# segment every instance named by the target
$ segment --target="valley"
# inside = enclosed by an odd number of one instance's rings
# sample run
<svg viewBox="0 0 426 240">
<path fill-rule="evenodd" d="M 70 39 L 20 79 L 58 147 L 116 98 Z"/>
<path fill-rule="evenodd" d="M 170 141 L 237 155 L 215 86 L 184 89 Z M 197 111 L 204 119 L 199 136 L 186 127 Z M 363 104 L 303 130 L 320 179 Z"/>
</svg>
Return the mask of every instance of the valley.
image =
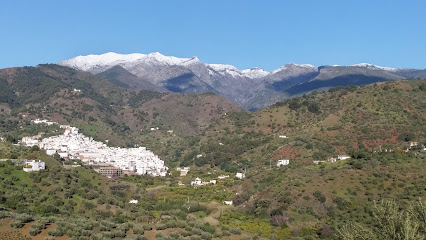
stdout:
<svg viewBox="0 0 426 240">
<path fill-rule="evenodd" d="M 372 224 L 379 218 L 379 209 L 395 207 L 411 213 L 413 209 L 422 209 L 425 194 L 426 158 L 425 152 L 426 86 L 424 80 L 404 80 L 390 79 L 361 86 L 348 84 L 285 99 L 281 98 L 268 107 L 250 112 L 214 93 L 171 93 L 151 86 L 147 89 L 118 84 L 101 76 L 53 64 L 0 70 L 0 138 L 0 175 L 2 182 L 0 189 L 1 226 L 0 233 L 12 239 L 250 239 L 347 239 L 348 235 L 357 236 L 360 230 L 351 226 L 361 226 L 373 236 L 384 229 Z M 64 134 L 71 134 L 74 128 L 60 128 L 61 124 L 78 128 L 82 142 L 92 141 L 106 149 L 131 149 L 143 147 L 152 152 L 152 157 L 164 163 L 161 174 L 151 171 L 142 171 L 132 174 L 132 169 L 120 177 L 107 177 L 95 171 L 95 167 L 83 158 L 71 158 L 70 152 L 56 151 L 63 145 L 72 145 L 74 140 L 56 141 Z M 19 163 L 22 159 L 40 160 L 46 163 L 46 169 L 27 173 Z M 40 134 L 40 143 L 48 142 L 52 147 L 18 145 L 20 139 Z M 420 215 L 408 215 L 411 224 L 417 225 L 416 236 L 425 236 L 425 226 Z M 46 119 L 60 124 L 35 124 L 35 119 Z M 258 69 L 249 76 L 265 76 Z M 114 156 L 110 166 L 119 162 L 119 156 Z M 399 226 L 404 219 L 398 219 L 393 223 Z M 371 68 L 371 66 L 354 66 L 354 68 Z"/>
</svg>

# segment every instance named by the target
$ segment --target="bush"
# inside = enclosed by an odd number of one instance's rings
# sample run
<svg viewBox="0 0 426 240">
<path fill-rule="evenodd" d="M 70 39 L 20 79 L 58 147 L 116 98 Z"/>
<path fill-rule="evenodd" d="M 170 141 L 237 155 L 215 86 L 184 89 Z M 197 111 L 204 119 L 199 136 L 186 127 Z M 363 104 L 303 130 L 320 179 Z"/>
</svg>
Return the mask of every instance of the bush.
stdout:
<svg viewBox="0 0 426 240">
<path fill-rule="evenodd" d="M 164 224 L 157 224 L 156 226 L 156 230 L 164 230 L 168 227 Z"/>
<path fill-rule="evenodd" d="M 375 202 L 373 208 L 374 224 L 369 225 L 369 226 L 358 223 L 349 223 L 338 229 L 338 234 L 340 238 L 345 240 L 366 239 L 375 239 L 379 240 L 394 239 L 424 239 L 424 230 L 426 227 L 426 203 L 420 200 L 415 203 L 402 208 L 393 200 L 384 201 L 384 200 L 378 203 Z"/>
<path fill-rule="evenodd" d="M 149 225 L 145 225 L 147 224 L 143 225 L 142 224 L 142 228 L 147 231 L 153 230 L 151 229 L 153 228 Z"/>
<path fill-rule="evenodd" d="M 143 227 L 134 227 L 133 230 L 134 233 L 137 234 L 142 234 L 143 235 L 145 230 L 144 229 Z"/>
<path fill-rule="evenodd" d="M 24 224 L 22 221 L 16 220 L 10 223 L 10 227 L 15 228 L 21 228 L 25 225 Z"/>
<path fill-rule="evenodd" d="M 63 235 L 63 231 L 57 228 L 56 229 L 52 229 L 48 231 L 48 234 L 51 236 L 58 237 Z"/>
<path fill-rule="evenodd" d="M 211 240 L 212 239 L 212 235 L 210 234 L 211 233 L 205 232 L 201 234 L 201 238 L 207 240 Z"/>
<path fill-rule="evenodd" d="M 29 234 L 32 236 L 35 236 L 41 233 L 41 230 L 37 228 L 32 228 L 32 226 L 29 230 Z"/>
<path fill-rule="evenodd" d="M 170 237 L 174 239 L 178 239 L 180 235 L 178 234 L 180 233 L 174 232 L 173 232 L 169 234 L 169 238 Z"/>
<path fill-rule="evenodd" d="M 232 234 L 239 235 L 241 234 L 241 229 L 237 228 L 231 228 L 230 231 Z"/>
</svg>

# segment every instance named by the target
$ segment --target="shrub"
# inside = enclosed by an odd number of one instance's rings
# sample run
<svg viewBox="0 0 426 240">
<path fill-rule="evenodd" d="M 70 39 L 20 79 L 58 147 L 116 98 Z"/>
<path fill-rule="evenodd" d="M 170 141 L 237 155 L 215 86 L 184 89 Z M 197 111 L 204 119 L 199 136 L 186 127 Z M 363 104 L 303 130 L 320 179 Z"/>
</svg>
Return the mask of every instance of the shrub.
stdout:
<svg viewBox="0 0 426 240">
<path fill-rule="evenodd" d="M 58 237 L 63 235 L 63 234 L 62 230 L 61 230 L 57 228 L 56 229 L 52 229 L 48 231 L 48 234 L 51 236 Z"/>
<path fill-rule="evenodd" d="M 145 230 L 144 229 L 143 227 L 134 227 L 133 230 L 134 233 L 137 234 L 142 234 L 143 235 Z"/>
<path fill-rule="evenodd" d="M 169 238 L 170 237 L 174 239 L 178 239 L 180 235 L 178 234 L 180 233 L 174 232 L 173 232 L 169 234 Z"/>
<path fill-rule="evenodd" d="M 126 236 L 126 232 L 123 230 L 118 230 L 114 232 L 115 237 L 124 238 Z"/>
<path fill-rule="evenodd" d="M 18 220 L 24 222 L 22 223 L 27 223 L 33 221 L 33 217 L 31 215 L 27 214 L 22 214 L 18 216 L 17 219 Z"/>
<path fill-rule="evenodd" d="M 339 237 L 344 240 L 367 239 L 375 239 L 379 240 L 392 239 L 424 239 L 424 230 L 426 226 L 426 204 L 420 200 L 417 203 L 409 205 L 405 209 L 401 210 L 402 208 L 393 200 L 384 201 L 384 200 L 378 203 L 374 202 L 373 215 L 375 224 L 368 226 L 357 223 L 350 223 L 343 226 L 337 230 Z"/>
<path fill-rule="evenodd" d="M 239 235 L 241 234 L 241 229 L 237 228 L 231 228 L 230 231 L 232 234 Z"/>
<path fill-rule="evenodd" d="M 29 231 L 29 233 L 31 236 L 35 236 L 39 234 L 40 232 L 41 234 L 41 230 L 37 228 L 30 228 Z"/>
<path fill-rule="evenodd" d="M 201 238 L 207 240 L 211 240 L 212 239 L 212 235 L 210 234 L 211 233 L 205 232 L 201 234 Z"/>
<path fill-rule="evenodd" d="M 167 228 L 168 227 L 164 224 L 157 224 L 156 226 L 156 230 L 163 230 Z"/>
<path fill-rule="evenodd" d="M 142 224 L 142 228 L 147 231 L 153 230 L 151 229 L 153 228 L 149 225 L 145 225 L 147 224 L 143 225 Z"/>
<path fill-rule="evenodd" d="M 25 225 L 24 224 L 22 221 L 16 220 L 10 223 L 10 227 L 15 228 L 21 228 Z"/>
</svg>

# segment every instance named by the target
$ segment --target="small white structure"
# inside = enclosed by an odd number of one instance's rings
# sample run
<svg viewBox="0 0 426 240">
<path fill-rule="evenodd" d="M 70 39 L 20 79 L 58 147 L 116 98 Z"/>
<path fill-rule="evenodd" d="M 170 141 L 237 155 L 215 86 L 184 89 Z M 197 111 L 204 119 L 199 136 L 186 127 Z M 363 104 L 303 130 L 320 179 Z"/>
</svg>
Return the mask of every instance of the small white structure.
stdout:
<svg viewBox="0 0 426 240">
<path fill-rule="evenodd" d="M 220 142 L 219 145 L 221 146 L 225 145 L 224 144 Z"/>
<path fill-rule="evenodd" d="M 35 161 L 37 160 L 30 160 L 32 161 L 27 161 L 23 166 L 23 170 L 26 172 L 32 172 L 42 170 L 46 169 L 45 168 L 45 162 L 39 161 L 41 160 Z"/>
<path fill-rule="evenodd" d="M 224 203 L 226 205 L 233 205 L 233 201 L 232 200 L 228 201 L 225 200 Z"/>
<path fill-rule="evenodd" d="M 202 154 L 198 154 L 197 153 L 196 158 L 200 158 L 204 156 Z"/>
<path fill-rule="evenodd" d="M 280 159 L 282 160 L 278 160 L 277 163 L 277 167 L 284 166 L 289 164 L 289 160 L 287 159 Z"/>
<path fill-rule="evenodd" d="M 173 130 L 169 130 L 166 132 L 172 134 L 174 131 Z"/>
<path fill-rule="evenodd" d="M 186 167 L 180 168 L 182 167 L 177 167 L 176 170 L 179 171 L 180 171 L 180 176 L 186 176 L 190 169 L 190 167 Z"/>
<path fill-rule="evenodd" d="M 75 93 L 80 93 L 82 91 L 79 89 L 74 88 L 73 91 Z"/>
<path fill-rule="evenodd" d="M 159 127 L 153 127 L 149 129 L 152 131 L 160 130 L 159 129 Z"/>
<path fill-rule="evenodd" d="M 351 158 L 350 156 L 346 155 L 338 155 L 338 158 L 336 159 L 341 160 L 345 160 Z"/>
<path fill-rule="evenodd" d="M 209 183 L 215 185 L 216 185 L 217 181 L 218 180 L 210 180 Z"/>
<path fill-rule="evenodd" d="M 22 144 L 28 147 L 31 147 L 39 144 L 39 138 L 42 136 L 38 135 L 36 136 L 34 136 L 30 137 L 32 136 L 23 137 L 21 141 Z"/>
<path fill-rule="evenodd" d="M 283 138 L 284 139 L 289 138 L 285 135 L 280 135 L 279 138 Z"/>
<path fill-rule="evenodd" d="M 193 185 L 198 186 L 202 185 L 202 183 L 201 179 L 197 177 L 195 180 L 196 181 L 191 181 L 191 186 L 195 186 Z"/>
<path fill-rule="evenodd" d="M 138 200 L 130 200 L 129 203 L 132 204 L 138 204 Z"/>
<path fill-rule="evenodd" d="M 240 179 L 245 178 L 245 174 L 243 173 L 238 172 L 237 174 L 236 172 L 236 177 Z"/>
<path fill-rule="evenodd" d="M 328 161 L 332 163 L 336 162 L 338 160 L 335 158 L 329 158 Z"/>
<path fill-rule="evenodd" d="M 229 178 L 229 175 L 222 175 L 218 176 L 218 179 L 222 179 Z"/>
<path fill-rule="evenodd" d="M 58 124 L 56 122 L 52 122 L 45 119 L 43 120 L 38 119 L 30 121 L 35 124 L 45 124 L 49 126 L 54 124 Z"/>
</svg>

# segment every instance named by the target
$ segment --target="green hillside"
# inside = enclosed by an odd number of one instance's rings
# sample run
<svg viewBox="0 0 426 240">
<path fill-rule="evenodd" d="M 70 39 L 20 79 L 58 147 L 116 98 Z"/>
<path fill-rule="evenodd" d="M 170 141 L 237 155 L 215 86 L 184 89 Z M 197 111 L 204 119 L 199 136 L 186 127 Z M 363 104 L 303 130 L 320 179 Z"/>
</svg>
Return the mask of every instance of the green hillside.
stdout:
<svg viewBox="0 0 426 240">
<path fill-rule="evenodd" d="M 12 160 L 0 162 L 0 175 L 2 180 L 0 201 L 2 224 L 0 234 L 33 237 L 57 237 L 77 239 L 329 239 L 356 239 L 349 236 L 363 236 L 367 239 L 388 238 L 387 223 L 397 226 L 395 231 L 403 237 L 408 228 L 414 239 L 424 239 L 426 232 L 422 216 L 426 185 L 426 157 L 423 149 L 426 142 L 426 82 L 419 80 L 378 83 L 359 87 L 353 86 L 339 87 L 283 101 L 254 113 L 250 113 L 213 94 L 170 94 L 120 88 L 101 78 L 55 65 L 45 65 L 34 68 L 0 69 L 0 84 L 4 85 L 0 108 L 0 132 L 5 141 L 16 142 L 19 138 L 43 132 L 48 135 L 61 133 L 57 127 L 40 127 L 29 123 L 32 118 L 45 118 L 79 127 L 84 134 L 103 141 L 108 139 L 112 145 L 131 146 L 138 144 L 148 147 L 166 161 L 171 174 L 164 178 L 153 178 L 141 176 L 126 176 L 120 179 L 107 179 L 92 171 L 90 167 L 75 167 L 48 156 L 38 149 L 15 146 L 10 143 L 0 143 L 0 159 L 41 159 L 47 162 L 47 169 L 36 173 L 25 173 Z M 221 175 L 230 175 L 213 185 L 193 187 L 188 184 L 198 176 L 205 181 L 216 179 Z M 181 177 L 175 166 L 191 166 L 189 174 Z M 392 217 L 392 221 L 378 223 L 386 209 Z M 333 162 L 327 161 L 340 155 L 347 155 L 352 158 Z M 278 159 L 290 159 L 290 165 L 277 167 Z M 234 178 L 236 172 L 245 172 L 245 179 Z M 36 80 L 40 87 L 33 88 L 24 87 Z M 233 200 L 233 206 L 223 205 L 224 200 Z M 139 199 L 139 204 L 135 205 L 127 203 L 132 199 Z M 404 216 L 395 213 L 395 209 L 400 209 Z"/>
</svg>

